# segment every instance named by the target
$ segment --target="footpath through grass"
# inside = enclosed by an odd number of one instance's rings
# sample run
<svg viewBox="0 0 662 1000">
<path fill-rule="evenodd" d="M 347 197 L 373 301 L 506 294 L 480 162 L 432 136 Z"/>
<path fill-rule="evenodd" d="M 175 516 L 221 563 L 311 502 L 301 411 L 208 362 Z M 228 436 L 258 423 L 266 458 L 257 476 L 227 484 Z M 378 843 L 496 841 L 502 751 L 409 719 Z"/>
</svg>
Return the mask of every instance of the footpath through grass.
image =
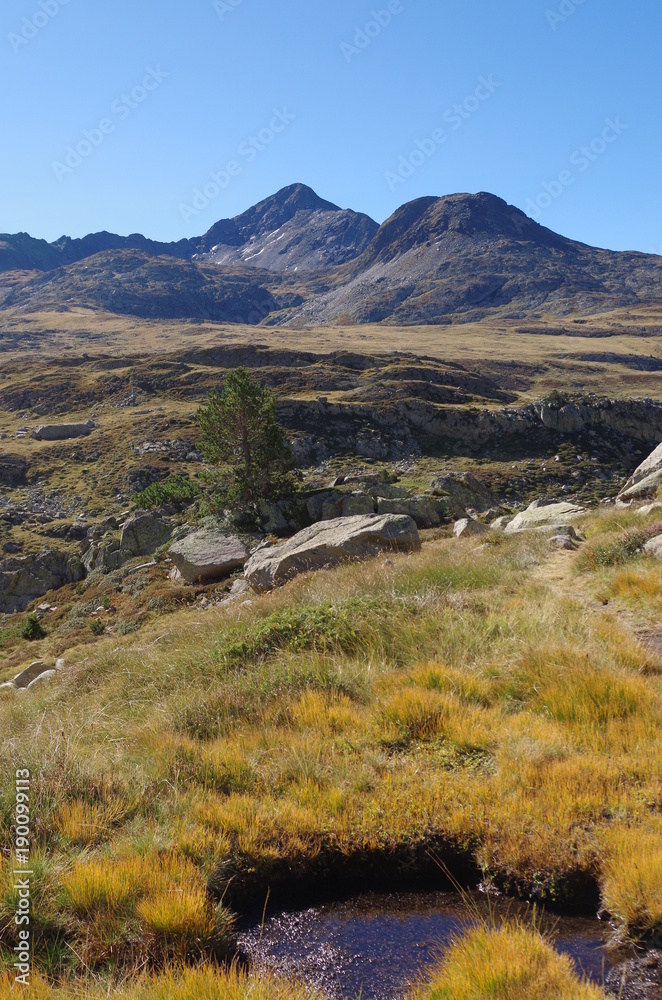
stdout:
<svg viewBox="0 0 662 1000">
<path fill-rule="evenodd" d="M 607 908 L 621 938 L 649 939 L 662 931 L 662 789 L 659 748 L 662 731 L 662 669 L 611 611 L 589 597 L 618 583 L 604 573 L 635 572 L 642 582 L 660 580 L 656 564 L 635 554 L 630 567 L 583 564 L 562 590 L 547 586 L 539 568 L 550 557 L 544 537 L 521 536 L 478 548 L 475 541 L 438 540 L 419 553 L 312 574 L 275 593 L 229 609 L 175 614 L 151 631 L 71 652 L 63 678 L 28 693 L 0 695 L 2 742 L 0 821 L 5 850 L 0 871 L 0 914 L 4 962 L 14 942 L 11 842 L 16 768 L 31 770 L 34 959 L 42 975 L 64 983 L 60 994 L 43 985 L 43 997 L 67 996 L 78 985 L 151 971 L 221 962 L 233 955 L 233 915 L 272 889 L 318 884 L 346 875 L 369 882 L 372 867 L 395 879 L 428 863 L 430 848 L 506 888 L 546 902 Z M 298 997 L 297 989 L 266 983 L 248 994 L 238 973 L 225 973 L 225 985 L 192 986 L 194 976 L 216 976 L 207 967 L 168 992 L 153 979 L 140 996 Z M 501 951 L 498 937 L 466 940 L 427 997 L 543 996 L 544 992 L 447 992 L 458 967 L 472 966 L 471 949 Z M 543 982 L 565 982 L 570 971 L 513 930 L 517 945 Z M 587 548 L 622 530 L 595 517 Z M 553 995 L 591 998 L 595 993 L 562 987 Z"/>
</svg>

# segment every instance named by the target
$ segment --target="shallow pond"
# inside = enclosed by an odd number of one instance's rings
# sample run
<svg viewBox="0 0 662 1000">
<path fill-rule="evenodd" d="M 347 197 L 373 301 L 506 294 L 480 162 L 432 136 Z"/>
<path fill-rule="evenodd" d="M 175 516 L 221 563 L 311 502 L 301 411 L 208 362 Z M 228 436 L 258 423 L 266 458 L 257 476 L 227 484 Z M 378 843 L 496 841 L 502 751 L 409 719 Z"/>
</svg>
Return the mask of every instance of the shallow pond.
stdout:
<svg viewBox="0 0 662 1000">
<path fill-rule="evenodd" d="M 240 945 L 254 967 L 268 968 L 297 978 L 317 987 L 334 1000 L 402 1000 L 412 982 L 441 955 L 455 935 L 470 924 L 476 913 L 488 913 L 485 897 L 477 893 L 466 897 L 444 892 L 425 893 L 365 894 L 357 898 L 268 916 L 263 924 L 244 928 L 240 935 Z M 602 983 L 610 967 L 610 958 L 606 949 L 609 927 L 594 919 L 543 917 L 537 920 L 541 929 L 552 932 L 556 949 L 569 954 L 578 969 L 595 982 Z M 498 902 L 493 907 L 497 914 L 508 913 L 530 919 L 531 910 L 523 905 Z"/>
</svg>

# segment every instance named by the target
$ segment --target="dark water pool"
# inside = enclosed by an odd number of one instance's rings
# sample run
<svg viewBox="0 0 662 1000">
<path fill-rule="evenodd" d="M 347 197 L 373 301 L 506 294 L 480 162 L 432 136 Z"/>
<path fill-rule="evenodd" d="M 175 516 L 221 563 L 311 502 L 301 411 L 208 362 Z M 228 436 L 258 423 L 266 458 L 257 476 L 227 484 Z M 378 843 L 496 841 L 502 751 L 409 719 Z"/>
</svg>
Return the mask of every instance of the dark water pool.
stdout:
<svg viewBox="0 0 662 1000">
<path fill-rule="evenodd" d="M 319 988 L 333 1000 L 401 1000 L 417 977 L 442 954 L 454 935 L 470 924 L 476 913 L 487 913 L 486 899 L 478 893 L 464 900 L 456 894 L 435 892 L 423 894 L 366 894 L 352 900 L 321 905 L 302 910 L 282 912 L 266 918 L 263 926 L 258 925 L 242 930 L 240 945 L 255 967 L 266 968 L 293 976 Z M 541 929 L 552 932 L 557 949 L 568 954 L 580 971 L 595 982 L 602 983 L 611 966 L 606 948 L 609 928 L 597 920 L 543 917 L 537 921 Z M 527 917 L 532 912 L 522 905 L 498 902 L 493 909 L 499 914 Z"/>
</svg>

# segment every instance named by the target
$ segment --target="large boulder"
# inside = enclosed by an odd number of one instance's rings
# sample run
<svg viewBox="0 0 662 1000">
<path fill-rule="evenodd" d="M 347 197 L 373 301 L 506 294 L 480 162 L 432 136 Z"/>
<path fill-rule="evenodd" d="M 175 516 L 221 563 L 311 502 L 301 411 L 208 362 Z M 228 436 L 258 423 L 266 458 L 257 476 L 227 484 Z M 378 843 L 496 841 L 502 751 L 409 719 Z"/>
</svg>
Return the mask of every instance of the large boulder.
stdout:
<svg viewBox="0 0 662 1000">
<path fill-rule="evenodd" d="M 583 508 L 569 502 L 549 503 L 541 505 L 535 500 L 527 510 L 520 512 L 505 526 L 505 534 L 514 534 L 529 530 L 544 528 L 562 527 L 580 516 L 585 512 Z"/>
<path fill-rule="evenodd" d="M 25 611 L 32 600 L 45 594 L 49 591 L 83 579 L 86 573 L 79 557 L 66 552 L 45 547 L 38 554 L 12 557 L 0 561 L 0 611 L 7 613 Z"/>
<path fill-rule="evenodd" d="M 32 437 L 38 440 L 49 441 L 56 441 L 77 438 L 90 435 L 94 427 L 93 422 L 89 421 L 84 423 L 70 423 L 43 425 L 38 426 L 32 433 Z"/>
<path fill-rule="evenodd" d="M 203 529 L 189 535 L 178 541 L 170 548 L 169 555 L 184 580 L 190 583 L 210 583 L 228 576 L 247 562 L 249 555 L 248 549 L 239 538 L 215 529 Z"/>
<path fill-rule="evenodd" d="M 620 500 L 628 500 L 655 497 L 662 484 L 662 444 L 660 444 L 651 454 L 635 471 L 619 495 Z"/>
<path fill-rule="evenodd" d="M 245 576 L 253 589 L 259 592 L 268 591 L 303 572 L 329 567 L 344 562 L 377 554 L 382 551 L 416 551 L 421 545 L 415 521 L 404 515 L 377 515 L 373 514 L 335 519 L 314 524 L 283 543 L 259 548 L 245 566 Z"/>
<path fill-rule="evenodd" d="M 454 517 L 462 517 L 467 509 L 486 511 L 498 505 L 497 501 L 488 488 L 470 472 L 450 472 L 437 477 L 431 482 L 431 489 L 436 496 L 448 496 L 450 512 Z"/>
<path fill-rule="evenodd" d="M 151 555 L 159 548 L 167 543 L 171 538 L 173 529 L 171 524 L 165 520 L 157 513 L 142 511 L 134 515 L 125 522 L 120 537 L 120 549 L 127 558 L 139 556 Z"/>
</svg>

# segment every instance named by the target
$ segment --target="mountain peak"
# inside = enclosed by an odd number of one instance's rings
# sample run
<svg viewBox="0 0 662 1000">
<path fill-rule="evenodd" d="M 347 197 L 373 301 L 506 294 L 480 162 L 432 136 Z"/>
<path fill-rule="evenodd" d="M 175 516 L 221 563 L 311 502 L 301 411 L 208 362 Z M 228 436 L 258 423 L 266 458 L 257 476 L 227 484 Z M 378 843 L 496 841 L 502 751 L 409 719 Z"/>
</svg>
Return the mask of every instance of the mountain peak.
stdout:
<svg viewBox="0 0 662 1000">
<path fill-rule="evenodd" d="M 389 260 L 406 252 L 413 247 L 458 238 L 495 243 L 502 241 L 526 242 L 549 246 L 567 246 L 569 242 L 536 223 L 521 211 L 498 196 L 485 192 L 472 193 L 459 193 L 437 197 L 422 197 L 403 205 L 383 223 L 367 251 L 370 259 Z"/>
<path fill-rule="evenodd" d="M 311 188 L 301 184 L 293 184 L 282 189 L 252 207 L 233 220 L 242 236 L 257 236 L 279 228 L 291 219 L 300 211 L 327 211 L 336 212 L 340 211 L 339 207 L 319 197 Z"/>
</svg>

